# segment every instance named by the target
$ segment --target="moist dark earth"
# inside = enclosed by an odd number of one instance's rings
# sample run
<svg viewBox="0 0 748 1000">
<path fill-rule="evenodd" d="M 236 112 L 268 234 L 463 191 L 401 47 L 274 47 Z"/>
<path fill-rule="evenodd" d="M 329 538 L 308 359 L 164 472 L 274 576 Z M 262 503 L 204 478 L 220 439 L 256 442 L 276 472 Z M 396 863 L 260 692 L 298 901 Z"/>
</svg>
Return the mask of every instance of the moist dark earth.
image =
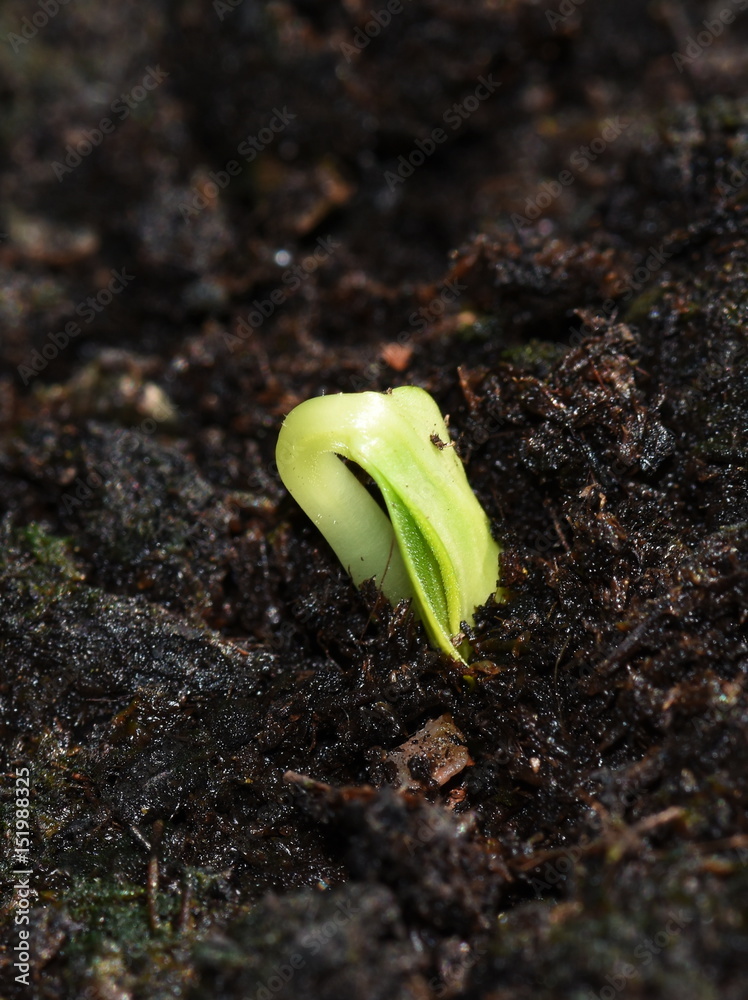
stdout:
<svg viewBox="0 0 748 1000">
<path fill-rule="evenodd" d="M 748 992 L 748 611 L 748 118 L 748 4 L 595 0 L 343 3 L 280 2 L 8 3 L 0 10 L 0 534 L 0 599 L 3 862 L 2 999 L 503 1000 L 739 1000 Z M 436 397 L 502 550 L 500 576 L 507 598 L 477 611 L 467 668 L 432 651 L 406 604 L 392 609 L 371 584 L 358 591 L 279 481 L 273 452 L 282 417 L 301 400 L 325 393 L 384 389 L 419 384 Z M 18 889 L 16 786 L 29 773 L 30 895 Z M 14 966 L 23 941 L 30 969 Z"/>
</svg>

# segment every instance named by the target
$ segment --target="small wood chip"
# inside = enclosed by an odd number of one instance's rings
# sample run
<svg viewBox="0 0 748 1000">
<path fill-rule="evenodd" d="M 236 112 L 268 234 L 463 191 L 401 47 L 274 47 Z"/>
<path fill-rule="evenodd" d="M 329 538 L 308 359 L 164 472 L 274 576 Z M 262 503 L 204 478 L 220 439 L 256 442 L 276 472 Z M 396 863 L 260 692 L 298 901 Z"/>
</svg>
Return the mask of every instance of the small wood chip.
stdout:
<svg viewBox="0 0 748 1000">
<path fill-rule="evenodd" d="M 389 753 L 387 759 L 396 765 L 396 786 L 413 790 L 440 787 L 473 763 L 465 744 L 464 735 L 457 729 L 449 713 L 430 721 L 419 731 L 399 747 Z"/>
</svg>

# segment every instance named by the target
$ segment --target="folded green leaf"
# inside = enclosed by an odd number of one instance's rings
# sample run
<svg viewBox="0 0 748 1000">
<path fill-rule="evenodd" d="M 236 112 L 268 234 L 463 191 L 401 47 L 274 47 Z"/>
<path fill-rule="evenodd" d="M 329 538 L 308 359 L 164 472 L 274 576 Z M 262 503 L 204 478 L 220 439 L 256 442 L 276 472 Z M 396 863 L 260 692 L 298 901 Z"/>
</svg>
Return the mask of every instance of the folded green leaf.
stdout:
<svg viewBox="0 0 748 1000">
<path fill-rule="evenodd" d="M 385 393 L 369 392 L 318 397 L 300 404 L 287 416 L 280 433 L 276 453 L 279 472 L 286 487 L 324 535 L 357 585 L 372 577 L 391 602 L 410 598 L 433 643 L 453 658 L 462 660 L 467 651 L 461 636 L 461 622 L 472 623 L 475 608 L 497 592 L 499 548 L 491 536 L 487 517 L 469 486 L 462 463 L 451 446 L 448 431 L 435 401 L 420 387 L 401 387 Z M 349 459 L 366 471 L 380 488 L 388 516 L 339 456 Z"/>
</svg>

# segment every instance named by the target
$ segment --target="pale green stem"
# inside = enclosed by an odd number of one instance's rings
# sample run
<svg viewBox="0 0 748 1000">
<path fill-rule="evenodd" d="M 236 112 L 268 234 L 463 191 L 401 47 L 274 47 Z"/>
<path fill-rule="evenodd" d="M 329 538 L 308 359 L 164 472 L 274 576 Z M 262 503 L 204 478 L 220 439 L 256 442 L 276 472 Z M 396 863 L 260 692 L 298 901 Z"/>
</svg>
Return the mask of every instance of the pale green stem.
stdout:
<svg viewBox="0 0 748 1000">
<path fill-rule="evenodd" d="M 277 446 L 277 464 L 285 486 L 319 528 L 357 584 L 373 577 L 391 602 L 410 597 L 433 642 L 455 659 L 463 658 L 456 648 L 462 621 L 472 622 L 474 609 L 496 591 L 499 549 L 490 534 L 487 518 L 469 486 L 462 464 L 450 444 L 447 428 L 434 400 L 417 387 L 402 387 L 387 393 L 369 392 L 318 397 L 300 404 L 286 417 Z M 352 460 L 372 476 L 381 491 L 390 519 L 338 456 Z"/>
</svg>

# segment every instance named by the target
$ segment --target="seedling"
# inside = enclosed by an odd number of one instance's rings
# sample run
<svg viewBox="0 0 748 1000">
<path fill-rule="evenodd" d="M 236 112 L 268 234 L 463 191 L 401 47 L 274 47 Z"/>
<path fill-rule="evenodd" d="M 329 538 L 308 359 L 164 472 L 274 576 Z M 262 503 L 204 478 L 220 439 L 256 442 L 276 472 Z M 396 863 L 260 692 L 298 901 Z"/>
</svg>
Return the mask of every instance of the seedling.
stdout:
<svg viewBox="0 0 748 1000">
<path fill-rule="evenodd" d="M 409 598 L 433 644 L 454 659 L 464 662 L 469 650 L 462 634 L 462 622 L 472 623 L 474 610 L 497 592 L 499 546 L 491 537 L 488 519 L 469 486 L 462 463 L 450 443 L 449 431 L 435 401 L 421 388 L 408 386 L 381 393 L 371 391 L 318 397 L 302 402 L 285 418 L 275 451 L 279 473 L 289 492 L 319 528 L 357 585 L 372 577 L 392 604 Z M 386 513 L 341 457 L 356 463 L 375 481 L 386 506 Z"/>
</svg>

